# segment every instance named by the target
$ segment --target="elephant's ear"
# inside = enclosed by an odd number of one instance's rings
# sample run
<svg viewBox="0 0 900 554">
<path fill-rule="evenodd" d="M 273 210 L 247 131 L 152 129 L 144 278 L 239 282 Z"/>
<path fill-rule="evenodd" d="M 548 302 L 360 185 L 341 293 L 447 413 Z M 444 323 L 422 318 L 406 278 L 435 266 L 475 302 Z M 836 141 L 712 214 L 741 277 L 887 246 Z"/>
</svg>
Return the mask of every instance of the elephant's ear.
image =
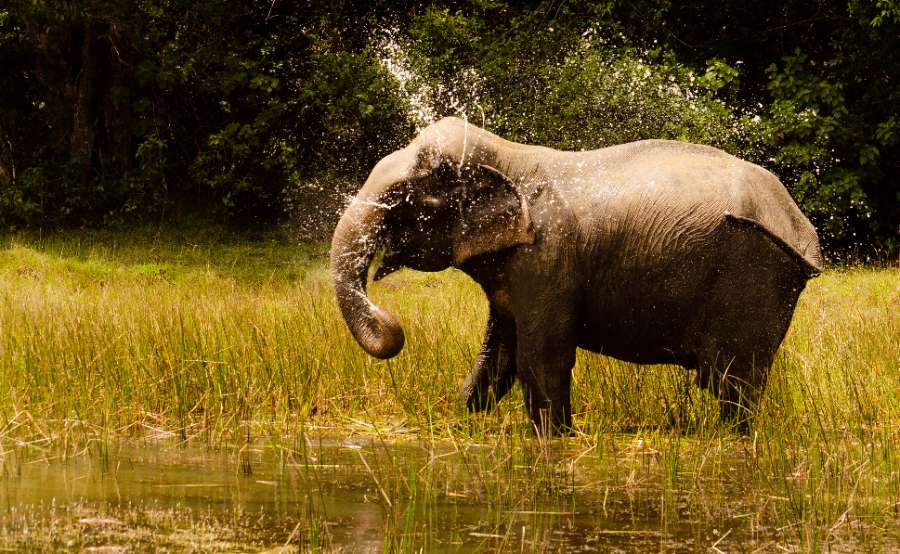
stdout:
<svg viewBox="0 0 900 554">
<path fill-rule="evenodd" d="M 475 256 L 523 244 L 534 244 L 535 236 L 527 204 L 515 185 L 510 179 L 495 169 L 479 164 L 463 170 L 466 183 L 460 207 L 461 213 L 453 229 L 453 251 L 454 265 L 458 266 Z"/>
</svg>

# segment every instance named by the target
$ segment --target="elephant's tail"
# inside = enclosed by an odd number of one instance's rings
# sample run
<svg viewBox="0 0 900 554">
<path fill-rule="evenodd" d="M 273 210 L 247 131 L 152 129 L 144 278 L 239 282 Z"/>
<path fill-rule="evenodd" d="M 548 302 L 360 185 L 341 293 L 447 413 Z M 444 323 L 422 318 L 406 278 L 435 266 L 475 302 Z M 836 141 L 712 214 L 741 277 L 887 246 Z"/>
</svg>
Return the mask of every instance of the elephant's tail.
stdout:
<svg viewBox="0 0 900 554">
<path fill-rule="evenodd" d="M 813 240 L 816 244 L 816 248 L 812 248 L 812 253 L 808 247 L 803 253 L 767 228 L 761 223 L 755 220 L 729 213 L 725 213 L 726 220 L 740 226 L 754 229 L 766 237 L 796 262 L 801 270 L 805 275 L 807 279 L 815 277 L 821 274 L 822 268 L 817 246 L 817 241 Z"/>
</svg>

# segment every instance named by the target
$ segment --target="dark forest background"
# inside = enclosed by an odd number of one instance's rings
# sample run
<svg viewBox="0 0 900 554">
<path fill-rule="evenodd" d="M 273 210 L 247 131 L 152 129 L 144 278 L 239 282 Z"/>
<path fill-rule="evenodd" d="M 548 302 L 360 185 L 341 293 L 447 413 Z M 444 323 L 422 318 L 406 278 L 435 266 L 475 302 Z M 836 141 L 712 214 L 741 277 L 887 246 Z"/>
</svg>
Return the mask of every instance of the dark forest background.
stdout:
<svg viewBox="0 0 900 554">
<path fill-rule="evenodd" d="M 346 195 L 359 186 L 371 166 L 382 156 L 406 143 L 420 127 L 435 117 L 458 114 L 509 139 L 569 149 L 588 149 L 644 138 L 673 138 L 714 145 L 760 164 L 780 176 L 833 253 L 852 250 L 892 255 L 897 252 L 900 217 L 900 4 L 897 0 L 671 1 L 638 0 L 513 2 L 489 0 L 408 4 L 360 1 L 132 0 L 8 0 L 0 6 L 0 229 L 98 227 L 205 221 L 246 229 L 291 224 L 301 233 L 323 233 Z"/>
</svg>

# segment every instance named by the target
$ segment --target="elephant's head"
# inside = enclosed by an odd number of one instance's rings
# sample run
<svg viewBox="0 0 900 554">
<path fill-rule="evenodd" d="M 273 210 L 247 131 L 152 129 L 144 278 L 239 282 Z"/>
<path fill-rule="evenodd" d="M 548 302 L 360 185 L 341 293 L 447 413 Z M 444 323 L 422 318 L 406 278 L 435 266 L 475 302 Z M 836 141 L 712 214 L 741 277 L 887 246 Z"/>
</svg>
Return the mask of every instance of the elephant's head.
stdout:
<svg viewBox="0 0 900 554">
<path fill-rule="evenodd" d="M 331 252 L 331 271 L 338 302 L 343 316 L 356 340 L 372 356 L 383 359 L 395 356 L 403 348 L 404 336 L 401 326 L 391 314 L 372 303 L 366 295 L 366 283 L 369 268 L 377 252 L 384 249 L 383 261 L 375 276 L 376 280 L 402 267 L 425 271 L 440 271 L 452 265 L 458 267 L 473 257 L 535 241 L 527 205 L 516 184 L 491 165 L 498 158 L 492 135 L 458 120 L 444 120 L 428 128 L 408 146 L 385 157 L 374 168 L 362 188 L 341 217 L 333 236 Z"/>
</svg>

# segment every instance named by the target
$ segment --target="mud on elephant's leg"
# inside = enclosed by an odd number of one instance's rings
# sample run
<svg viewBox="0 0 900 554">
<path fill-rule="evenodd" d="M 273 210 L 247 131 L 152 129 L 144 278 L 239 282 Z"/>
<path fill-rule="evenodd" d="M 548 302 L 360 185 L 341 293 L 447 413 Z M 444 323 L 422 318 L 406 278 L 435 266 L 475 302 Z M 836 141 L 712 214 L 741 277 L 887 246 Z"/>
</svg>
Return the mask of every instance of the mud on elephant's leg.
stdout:
<svg viewBox="0 0 900 554">
<path fill-rule="evenodd" d="M 501 314 L 491 306 L 482 348 L 472 369 L 465 380 L 460 393 L 461 399 L 465 400 L 468 410 L 475 412 L 492 409 L 512 387 L 516 374 L 516 332 L 515 321 L 511 318 Z"/>
<path fill-rule="evenodd" d="M 537 333 L 530 334 L 519 332 L 518 337 L 518 350 L 517 354 L 518 376 L 523 389 L 524 398 L 527 410 L 538 433 L 555 435 L 568 433 L 572 431 L 571 388 L 572 371 L 574 366 L 576 345 L 569 335 L 544 335 Z"/>
</svg>

